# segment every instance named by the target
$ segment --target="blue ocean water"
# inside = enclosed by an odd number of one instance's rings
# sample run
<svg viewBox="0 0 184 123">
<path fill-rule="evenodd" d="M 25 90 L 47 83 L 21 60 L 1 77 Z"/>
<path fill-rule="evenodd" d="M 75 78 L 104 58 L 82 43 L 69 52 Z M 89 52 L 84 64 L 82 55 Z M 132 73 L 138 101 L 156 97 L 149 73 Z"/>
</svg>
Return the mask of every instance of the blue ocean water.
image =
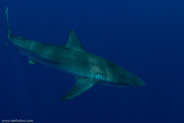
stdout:
<svg viewBox="0 0 184 123">
<path fill-rule="evenodd" d="M 61 0 L 39 0 L 0 0 L 0 7 L 0 63 L 0 120 L 23 119 L 31 119 L 38 123 L 119 123 L 184 123 L 183 115 L 184 113 L 184 81 L 183 77 L 184 69 L 184 52 L 183 48 L 184 44 L 184 1 L 180 0 L 99 0 Z M 70 74 L 62 72 L 40 65 L 29 65 L 27 58 L 16 52 L 15 47 L 10 46 L 7 50 L 3 45 L 7 39 L 7 33 L 5 19 L 5 8 L 9 7 L 9 15 L 10 23 L 13 33 L 17 35 L 21 34 L 24 38 L 60 45 L 65 44 L 67 39 L 68 32 L 71 28 L 76 32 L 83 46 L 87 51 L 106 58 L 134 73 L 144 80 L 146 86 L 142 87 L 125 87 L 121 88 L 102 85 L 97 85 L 88 91 L 74 99 L 67 101 L 62 101 L 61 98 L 71 88 L 75 82 L 75 78 Z"/>
</svg>

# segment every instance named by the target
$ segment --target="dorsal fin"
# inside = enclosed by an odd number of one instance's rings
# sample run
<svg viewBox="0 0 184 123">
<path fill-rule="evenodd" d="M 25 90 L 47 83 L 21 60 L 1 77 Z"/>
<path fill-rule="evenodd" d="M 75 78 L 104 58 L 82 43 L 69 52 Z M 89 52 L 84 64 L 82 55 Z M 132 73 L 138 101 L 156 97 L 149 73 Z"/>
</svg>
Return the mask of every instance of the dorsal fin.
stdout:
<svg viewBox="0 0 184 123">
<path fill-rule="evenodd" d="M 79 50 L 83 50 L 82 45 L 81 47 L 80 41 L 76 34 L 72 29 L 69 33 L 67 42 L 65 46 L 68 48 Z"/>
</svg>

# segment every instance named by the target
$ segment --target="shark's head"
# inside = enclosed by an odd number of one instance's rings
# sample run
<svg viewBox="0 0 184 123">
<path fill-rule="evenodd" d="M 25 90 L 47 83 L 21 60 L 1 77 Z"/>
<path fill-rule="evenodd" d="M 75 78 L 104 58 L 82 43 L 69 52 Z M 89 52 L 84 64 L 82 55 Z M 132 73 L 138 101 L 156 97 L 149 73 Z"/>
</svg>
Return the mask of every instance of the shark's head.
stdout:
<svg viewBox="0 0 184 123">
<path fill-rule="evenodd" d="M 133 73 L 129 72 L 123 68 L 119 66 L 112 63 L 109 63 L 109 68 L 110 69 L 106 70 L 106 78 L 108 82 L 109 80 L 110 84 L 111 84 L 123 86 L 144 86 L 144 84 L 143 80 L 142 80 L 135 75 Z"/>
</svg>

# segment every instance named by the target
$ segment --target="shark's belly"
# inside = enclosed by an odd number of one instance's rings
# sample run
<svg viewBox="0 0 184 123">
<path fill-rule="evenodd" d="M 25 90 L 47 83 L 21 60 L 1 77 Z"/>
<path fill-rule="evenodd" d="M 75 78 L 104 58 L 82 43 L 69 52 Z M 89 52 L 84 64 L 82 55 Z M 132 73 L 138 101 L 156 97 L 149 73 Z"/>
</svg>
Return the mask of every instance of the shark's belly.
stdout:
<svg viewBox="0 0 184 123">
<path fill-rule="evenodd" d="M 27 50 L 22 48 L 18 48 L 18 51 L 22 54 L 28 57 L 28 59 L 34 61 L 36 63 L 43 64 L 49 66 L 59 66 L 60 62 L 56 61 L 58 60 L 54 60 L 50 58 L 49 57 L 49 56 L 42 54 Z"/>
<path fill-rule="evenodd" d="M 82 57 L 78 54 L 73 54 L 66 52 L 62 53 L 66 55 L 55 56 L 55 59 L 53 56 L 54 54 L 58 54 L 53 52 L 52 54 L 48 55 L 47 55 L 43 53 L 39 53 L 31 51 L 25 49 L 19 48 L 19 52 L 24 55 L 28 57 L 31 60 L 37 63 L 42 64 L 55 69 L 62 71 L 68 72 L 75 75 L 75 76 L 90 77 L 89 72 L 89 66 L 85 58 Z"/>
</svg>

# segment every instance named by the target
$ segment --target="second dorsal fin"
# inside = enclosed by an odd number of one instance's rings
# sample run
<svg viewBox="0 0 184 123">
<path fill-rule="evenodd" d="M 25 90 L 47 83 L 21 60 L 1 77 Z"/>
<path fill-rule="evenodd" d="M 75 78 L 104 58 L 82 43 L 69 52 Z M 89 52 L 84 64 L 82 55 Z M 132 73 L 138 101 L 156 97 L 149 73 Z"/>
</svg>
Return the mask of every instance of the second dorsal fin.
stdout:
<svg viewBox="0 0 184 123">
<path fill-rule="evenodd" d="M 81 47 L 80 41 L 76 34 L 72 29 L 69 33 L 67 42 L 65 46 L 68 48 L 79 50 L 83 50 L 82 45 Z"/>
</svg>

